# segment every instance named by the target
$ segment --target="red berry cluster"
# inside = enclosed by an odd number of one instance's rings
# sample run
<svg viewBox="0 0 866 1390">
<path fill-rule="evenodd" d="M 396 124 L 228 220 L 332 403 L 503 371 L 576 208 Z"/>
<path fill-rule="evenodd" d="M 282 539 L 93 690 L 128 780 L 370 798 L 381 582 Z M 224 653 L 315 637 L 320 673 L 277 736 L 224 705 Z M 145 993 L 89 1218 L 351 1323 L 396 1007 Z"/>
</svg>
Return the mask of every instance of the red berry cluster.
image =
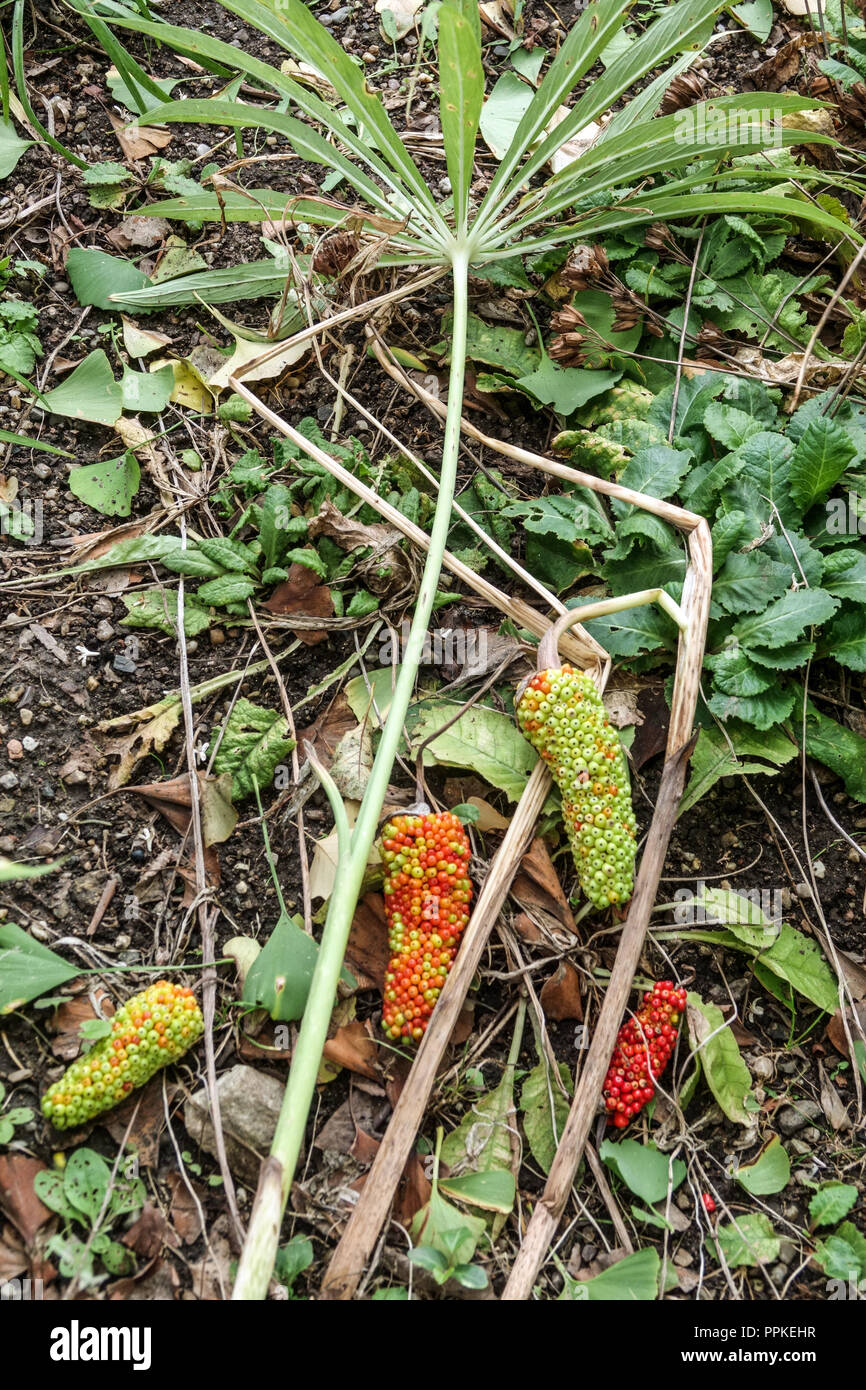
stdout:
<svg viewBox="0 0 866 1390">
<path fill-rule="evenodd" d="M 686 1003 L 686 992 L 669 981 L 661 981 L 645 994 L 642 1006 L 634 1019 L 630 1019 L 620 1030 L 603 1089 L 609 1121 L 622 1129 L 652 1099 L 654 1092 L 654 1079 L 662 1073 L 674 1049 L 680 1019 Z"/>
<path fill-rule="evenodd" d="M 383 856 L 387 874 L 384 888 L 391 957 L 386 975 L 382 1026 L 390 1039 L 420 1040 L 453 962 L 462 933 L 468 923 L 472 887 L 466 872 L 471 853 L 468 838 L 459 819 L 451 813 L 395 816 L 383 831 Z"/>
</svg>

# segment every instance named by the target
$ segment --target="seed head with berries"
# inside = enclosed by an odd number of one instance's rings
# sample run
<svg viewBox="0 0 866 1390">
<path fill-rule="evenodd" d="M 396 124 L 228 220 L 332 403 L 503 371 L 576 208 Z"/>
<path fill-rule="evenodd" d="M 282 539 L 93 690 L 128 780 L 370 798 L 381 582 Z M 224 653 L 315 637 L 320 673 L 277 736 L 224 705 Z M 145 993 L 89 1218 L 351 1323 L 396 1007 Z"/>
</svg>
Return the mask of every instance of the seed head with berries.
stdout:
<svg viewBox="0 0 866 1390">
<path fill-rule="evenodd" d="M 161 979 L 130 1000 L 111 1018 L 111 1032 L 71 1065 L 62 1078 L 49 1088 L 42 1100 L 42 1112 L 58 1130 L 79 1126 L 120 1102 L 150 1079 L 159 1069 L 179 1059 L 200 1037 L 204 1028 L 202 1015 L 192 990 Z"/>
<path fill-rule="evenodd" d="M 625 903 L 631 897 L 636 849 L 636 824 L 622 747 L 593 681 L 567 664 L 560 669 L 541 670 L 529 683 L 517 706 L 518 726 L 547 764 L 562 793 L 562 808 L 579 880 L 588 898 L 599 908 Z"/>
<path fill-rule="evenodd" d="M 472 887 L 467 872 L 471 852 L 468 837 L 458 817 L 450 813 L 395 816 L 383 831 L 383 857 L 386 867 L 384 893 L 391 957 L 386 975 L 382 1026 L 390 1039 L 416 1042 L 422 1037 L 447 976 L 452 967 L 459 941 L 468 921 Z"/>
</svg>

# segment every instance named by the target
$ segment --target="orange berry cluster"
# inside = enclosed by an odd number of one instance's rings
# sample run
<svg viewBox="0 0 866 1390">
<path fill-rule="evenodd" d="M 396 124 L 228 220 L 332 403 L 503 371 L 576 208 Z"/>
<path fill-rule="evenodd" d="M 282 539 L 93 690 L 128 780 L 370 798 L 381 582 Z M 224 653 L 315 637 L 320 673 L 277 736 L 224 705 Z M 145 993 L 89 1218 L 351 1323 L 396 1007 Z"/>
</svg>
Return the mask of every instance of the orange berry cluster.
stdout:
<svg viewBox="0 0 866 1390">
<path fill-rule="evenodd" d="M 547 764 L 561 791 L 563 814 L 581 887 L 597 908 L 626 903 L 631 896 L 636 848 L 636 822 L 631 802 L 627 770 L 622 748 L 594 683 L 582 673 L 567 665 L 540 672 L 532 679 L 517 706 L 519 728 Z"/>
<path fill-rule="evenodd" d="M 686 1004 L 686 992 L 669 981 L 661 981 L 644 994 L 642 1006 L 634 1019 L 630 1019 L 620 1030 L 603 1089 L 608 1119 L 616 1128 L 623 1128 L 654 1096 L 654 1078 L 661 1075 L 674 1049 L 680 1019 Z"/>
<path fill-rule="evenodd" d="M 200 1037 L 204 1028 L 202 1015 L 191 989 L 161 979 L 128 1001 L 111 1019 L 111 1032 L 71 1065 L 62 1078 L 51 1086 L 42 1099 L 42 1112 L 58 1130 L 81 1125 L 121 1101 L 163 1067 L 180 1058 Z"/>
<path fill-rule="evenodd" d="M 468 837 L 458 817 L 450 813 L 396 816 L 385 826 L 383 834 L 383 858 L 387 869 L 384 891 L 391 957 L 386 975 L 382 1026 L 389 1038 L 417 1041 L 422 1037 L 455 956 L 462 933 L 468 922 L 472 888 L 467 872 L 471 852 Z"/>
</svg>

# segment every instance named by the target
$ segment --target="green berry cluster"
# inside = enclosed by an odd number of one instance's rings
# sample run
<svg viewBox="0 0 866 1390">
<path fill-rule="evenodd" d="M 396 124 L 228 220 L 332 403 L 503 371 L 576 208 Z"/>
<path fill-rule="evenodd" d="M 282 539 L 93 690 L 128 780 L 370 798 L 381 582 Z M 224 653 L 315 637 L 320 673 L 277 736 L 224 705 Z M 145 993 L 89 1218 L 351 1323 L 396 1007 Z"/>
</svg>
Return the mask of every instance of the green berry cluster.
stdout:
<svg viewBox="0 0 866 1390">
<path fill-rule="evenodd" d="M 636 825 L 624 756 L 616 731 L 612 728 L 596 686 L 587 676 L 567 665 L 538 673 L 530 682 L 517 707 L 519 728 L 545 761 L 561 791 L 563 814 L 581 887 L 597 908 L 626 903 L 632 894 L 636 843 Z"/>
<path fill-rule="evenodd" d="M 181 1057 L 200 1037 L 204 1028 L 202 1015 L 191 989 L 161 980 L 129 1000 L 111 1019 L 111 1033 L 70 1066 L 64 1076 L 49 1088 L 42 1100 L 42 1112 L 58 1130 L 79 1126 L 123 1100 L 135 1089 L 146 1083 L 158 1070 Z"/>
</svg>

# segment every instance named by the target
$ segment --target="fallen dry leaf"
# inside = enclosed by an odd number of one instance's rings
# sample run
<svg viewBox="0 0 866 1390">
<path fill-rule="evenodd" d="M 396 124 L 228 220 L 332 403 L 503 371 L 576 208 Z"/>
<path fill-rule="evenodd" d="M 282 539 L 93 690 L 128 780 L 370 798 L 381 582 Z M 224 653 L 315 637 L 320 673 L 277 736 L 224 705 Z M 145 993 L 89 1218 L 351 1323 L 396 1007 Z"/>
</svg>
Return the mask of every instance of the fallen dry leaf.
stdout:
<svg viewBox="0 0 866 1390">
<path fill-rule="evenodd" d="M 13 1227 L 6 1225 L 0 1233 L 0 1287 L 7 1281 L 26 1273 L 30 1267 L 30 1260 L 17 1232 Z"/>
<path fill-rule="evenodd" d="M 182 1176 L 174 1171 L 168 1174 L 167 1181 L 171 1194 L 169 1213 L 170 1220 L 174 1229 L 185 1244 L 193 1244 L 202 1232 L 202 1223 L 198 1208 Z"/>
<path fill-rule="evenodd" d="M 421 1210 L 429 1200 L 432 1190 L 432 1185 L 425 1175 L 420 1156 L 413 1152 L 408 1157 L 398 1185 L 393 1212 L 394 1219 L 407 1230 L 417 1212 Z"/>
<path fill-rule="evenodd" d="M 228 1236 L 228 1216 L 223 1212 L 210 1226 L 208 1247 L 202 1260 L 189 1267 L 192 1278 L 192 1292 L 184 1297 L 204 1301 L 224 1301 L 228 1298 L 231 1286 L 230 1266 L 232 1251 Z"/>
<path fill-rule="evenodd" d="M 32 1242 L 38 1230 L 52 1216 L 51 1212 L 34 1193 L 34 1181 L 37 1174 L 46 1170 L 47 1165 L 40 1160 L 21 1153 L 0 1153 L 0 1206 L 28 1245 Z"/>
<path fill-rule="evenodd" d="M 296 562 L 290 568 L 287 580 L 277 586 L 270 598 L 261 605 L 275 616 L 298 614 L 316 617 L 332 617 L 335 611 L 329 587 L 320 584 L 316 575 L 308 566 Z M 295 635 L 307 645 L 315 645 L 327 639 L 327 630 L 296 630 Z"/>
<path fill-rule="evenodd" d="M 161 1210 L 150 1202 L 146 1202 L 138 1218 L 122 1238 L 122 1243 L 147 1260 L 151 1260 L 158 1255 L 164 1244 L 176 1247 L 180 1243 L 178 1237 L 168 1224 Z"/>
<path fill-rule="evenodd" d="M 542 839 L 536 837 L 522 859 L 511 889 L 511 895 L 526 911 L 545 914 L 554 919 L 555 924 L 565 928 L 571 935 L 576 935 L 576 927 L 571 909 L 563 891 L 548 851 Z"/>
<path fill-rule="evenodd" d="M 580 987 L 580 977 L 574 966 L 568 961 L 562 960 L 558 964 L 554 973 L 545 983 L 540 994 L 540 1002 L 547 1017 L 556 1021 L 571 1019 L 583 1021 L 583 1010 Z"/>
<path fill-rule="evenodd" d="M 382 992 L 384 985 L 389 956 L 386 919 L 383 900 L 379 894 L 369 893 L 361 899 L 356 908 L 345 957 L 348 969 L 358 978 L 360 988 L 367 988 L 373 985 Z"/>
<path fill-rule="evenodd" d="M 119 250 L 125 251 L 135 247 L 149 249 L 161 243 L 171 230 L 170 224 L 166 219 L 138 214 L 134 214 L 123 219 L 121 223 L 106 234 L 106 239 Z"/>
<path fill-rule="evenodd" d="M 81 1042 L 80 1027 L 83 1022 L 100 1017 L 95 1011 L 88 996 L 83 994 L 60 1005 L 54 1012 L 48 1025 L 49 1031 L 56 1035 L 51 1048 L 53 1055 L 67 1062 L 76 1058 L 81 1050 Z M 109 1018 L 114 1012 L 114 1005 L 106 998 L 103 1005 L 104 1011 L 103 1017 Z"/>
<path fill-rule="evenodd" d="M 359 565 L 358 570 L 366 585 L 373 593 L 384 596 L 401 590 L 412 580 L 412 572 L 408 557 L 399 547 L 400 536 L 397 531 L 381 523 L 365 525 L 351 518 L 344 517 L 330 500 L 324 500 L 317 516 L 311 519 L 308 530 L 311 540 L 323 535 L 333 540 L 347 553 L 360 549 L 372 548 L 372 554 Z"/>
<path fill-rule="evenodd" d="M 366 1025 L 358 1020 L 337 1029 L 333 1038 L 328 1039 L 324 1046 L 324 1055 L 330 1062 L 373 1079 L 378 1079 L 375 1061 L 378 1051 L 378 1044 L 368 1031 Z"/>
<path fill-rule="evenodd" d="M 109 119 L 125 157 L 131 160 L 140 160 L 156 154 L 170 143 L 172 136 L 171 132 L 152 127 L 142 126 L 128 123 L 109 110 Z"/>
<path fill-rule="evenodd" d="M 178 1087 L 176 1083 L 170 1082 L 163 1073 L 155 1077 L 143 1088 L 135 1093 L 100 1119 L 100 1123 L 119 1145 L 125 1138 L 129 1150 L 136 1153 L 139 1163 L 144 1167 L 155 1168 L 158 1163 L 160 1138 L 165 1125 L 165 1104 L 162 1093 L 164 1084 L 169 1107 Z M 134 1114 L 136 1118 L 128 1129 Z"/>
<path fill-rule="evenodd" d="M 350 1153 L 359 1130 L 364 1131 L 372 1139 L 370 1132 L 379 1127 L 383 1111 L 387 1114 L 387 1108 L 380 1098 L 370 1096 L 359 1090 L 353 1080 L 349 1098 L 339 1105 L 319 1131 L 313 1141 L 314 1147 L 344 1154 Z"/>
<path fill-rule="evenodd" d="M 132 1276 L 117 1280 L 106 1287 L 109 1300 L 122 1302 L 137 1301 L 175 1301 L 181 1283 L 179 1274 L 170 1261 L 164 1261 L 156 1257 Z"/>
</svg>

